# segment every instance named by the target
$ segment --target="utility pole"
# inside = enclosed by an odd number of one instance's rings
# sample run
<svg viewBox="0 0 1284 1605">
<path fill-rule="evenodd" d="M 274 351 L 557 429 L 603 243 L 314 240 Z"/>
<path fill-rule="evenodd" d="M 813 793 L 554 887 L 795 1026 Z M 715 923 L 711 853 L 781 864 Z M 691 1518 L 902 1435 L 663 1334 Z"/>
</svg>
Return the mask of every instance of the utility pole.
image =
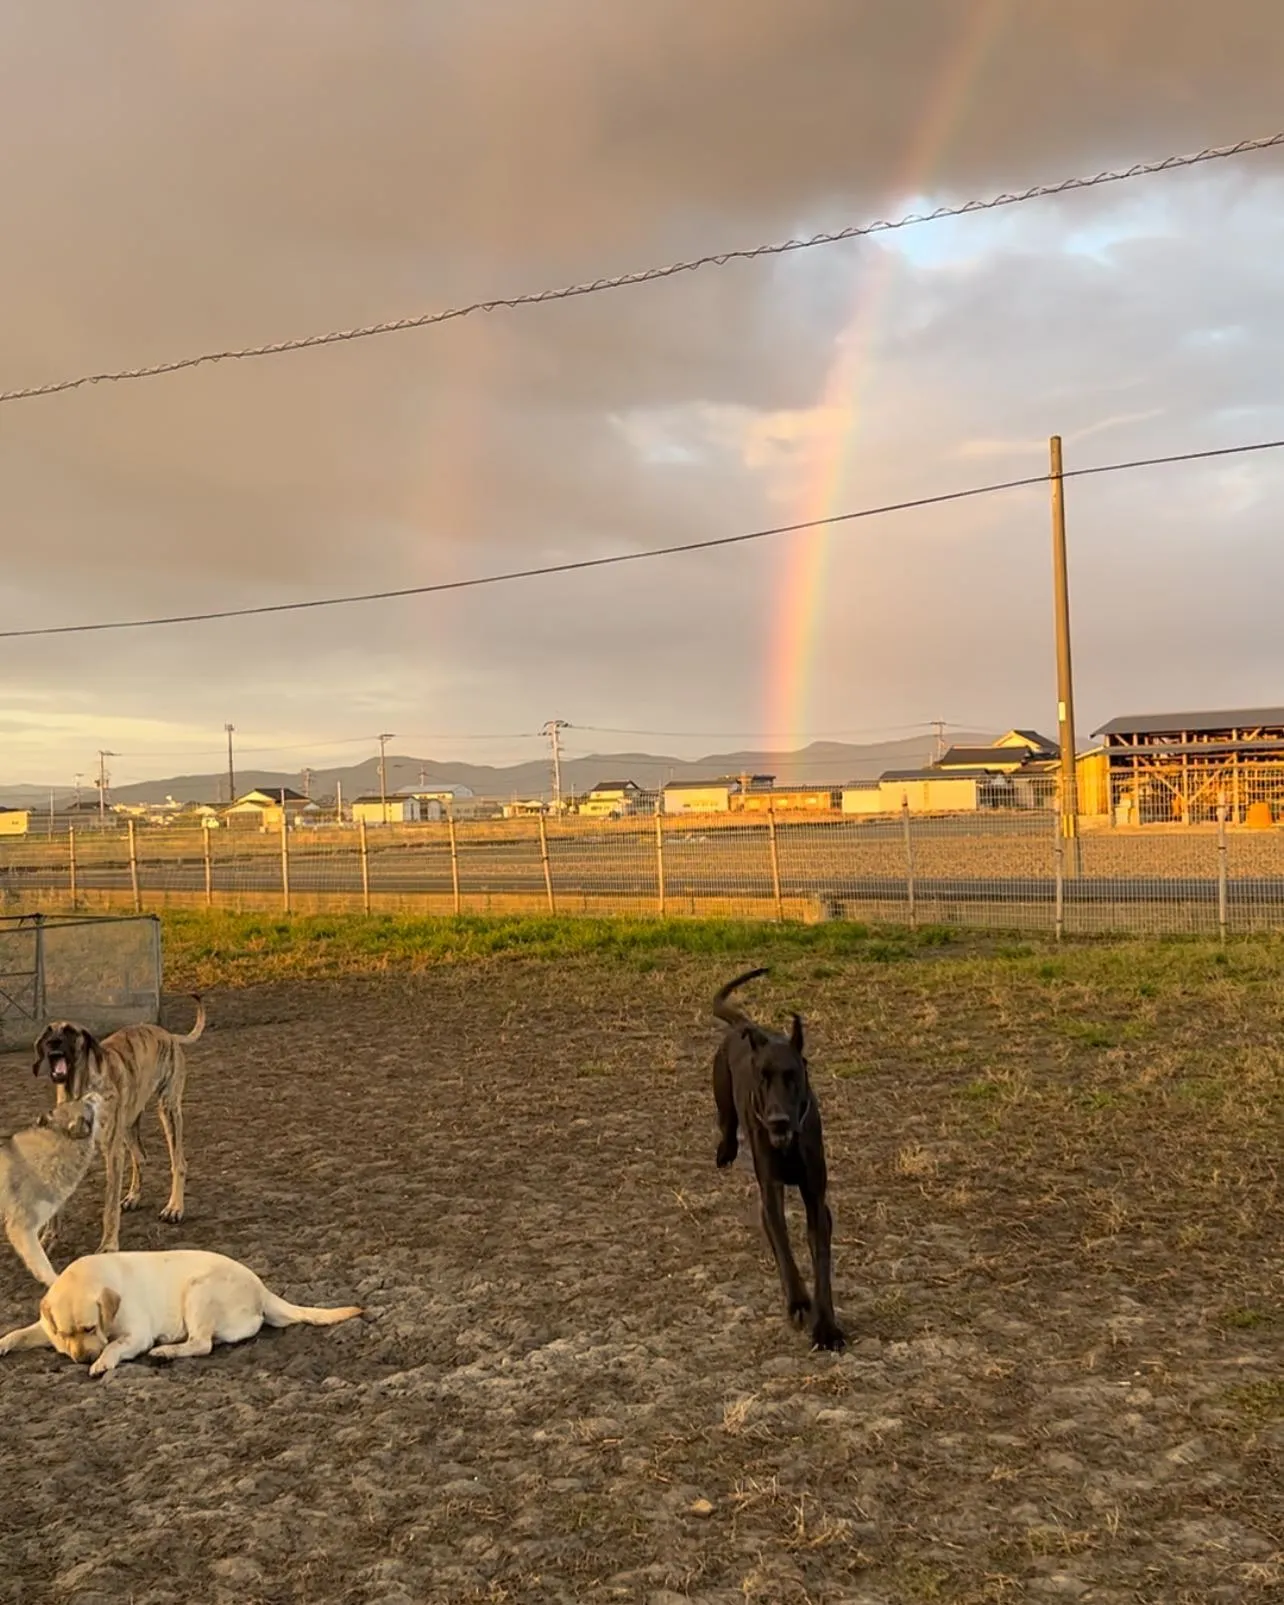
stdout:
<svg viewBox="0 0 1284 1605">
<path fill-rule="evenodd" d="M 305 766 L 302 771 L 302 785 L 304 797 L 310 799 L 313 770 L 310 766 Z"/>
<path fill-rule="evenodd" d="M 1050 462 L 1055 630 L 1061 782 L 1060 791 L 1060 830 L 1062 839 L 1072 845 L 1069 861 L 1069 873 L 1077 874 L 1079 870 L 1079 848 L 1076 755 L 1064 491 L 1061 436 L 1050 438 Z"/>
<path fill-rule="evenodd" d="M 77 772 L 74 778 L 74 800 L 76 811 L 78 811 L 81 800 L 81 786 L 83 775 L 81 772 Z"/>
<path fill-rule="evenodd" d="M 106 760 L 119 754 L 101 748 L 98 753 L 99 761 L 99 774 L 98 781 L 100 826 L 105 826 L 107 783 Z"/>
<path fill-rule="evenodd" d="M 938 762 L 944 757 L 946 749 L 945 736 L 947 721 L 940 719 L 931 721 L 935 734 L 935 743 L 934 762 Z"/>
<path fill-rule="evenodd" d="M 236 802 L 236 797 L 232 738 L 235 726 L 229 722 L 224 724 L 227 739 L 228 775 L 228 801 L 229 807 Z"/>
<path fill-rule="evenodd" d="M 386 791 L 386 743 L 395 737 L 392 733 L 382 733 L 377 737 L 380 748 L 379 771 L 381 810 L 382 823 L 388 825 L 388 817 Z"/>
<path fill-rule="evenodd" d="M 546 722 L 541 732 L 549 738 L 551 742 L 554 809 L 556 813 L 561 814 L 561 797 L 562 793 L 561 770 L 560 733 L 563 729 L 570 727 L 568 722 L 560 719 L 554 719 Z"/>
</svg>

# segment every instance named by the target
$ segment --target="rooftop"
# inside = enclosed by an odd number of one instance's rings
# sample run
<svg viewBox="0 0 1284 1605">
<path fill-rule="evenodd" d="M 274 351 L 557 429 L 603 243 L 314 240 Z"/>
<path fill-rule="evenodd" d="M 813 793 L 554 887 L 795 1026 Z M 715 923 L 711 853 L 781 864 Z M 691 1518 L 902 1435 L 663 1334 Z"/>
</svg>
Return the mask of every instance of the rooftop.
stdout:
<svg viewBox="0 0 1284 1605">
<path fill-rule="evenodd" d="M 1284 707 L 1128 715 L 1117 717 L 1093 731 L 1091 735 L 1171 734 L 1175 736 L 1185 733 L 1212 733 L 1235 730 L 1244 731 L 1284 727 Z"/>
</svg>

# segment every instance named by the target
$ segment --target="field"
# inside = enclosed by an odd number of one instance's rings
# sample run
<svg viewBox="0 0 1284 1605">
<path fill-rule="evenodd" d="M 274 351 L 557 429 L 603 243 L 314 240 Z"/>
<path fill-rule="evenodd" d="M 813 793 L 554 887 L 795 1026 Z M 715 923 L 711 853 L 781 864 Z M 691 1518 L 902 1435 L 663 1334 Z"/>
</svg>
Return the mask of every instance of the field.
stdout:
<svg viewBox="0 0 1284 1605">
<path fill-rule="evenodd" d="M 191 1054 L 189 1219 L 177 1230 L 156 1221 L 166 1184 L 160 1133 L 150 1126 L 146 1212 L 125 1218 L 125 1247 L 212 1246 L 248 1261 L 289 1298 L 367 1304 L 362 1322 L 268 1334 L 202 1361 L 130 1364 L 102 1384 L 46 1353 L 0 1360 L 7 1493 L 0 1507 L 0 1567 L 5 1605 L 395 1605 L 605 1601 L 909 1605 L 924 1601 L 1265 1602 L 1284 1590 L 1284 1246 L 1277 1172 L 1284 1128 L 1284 942 L 1025 944 L 824 924 L 805 928 L 538 921 L 279 920 L 188 915 L 167 920 L 167 1020 L 186 1028 L 189 987 L 206 987 L 212 1026 Z M 728 1175 L 713 1168 L 708 995 L 737 968 L 766 958 L 775 970 L 752 994 L 764 1018 L 802 1009 L 827 1130 L 836 1224 L 835 1287 L 849 1352 L 816 1356 L 783 1318 L 744 1160 Z M 0 1130 L 31 1116 L 50 1094 L 16 1054 L 0 1061 Z M 0 1320 L 30 1320 L 36 1289 L 6 1246 L 0 1256 Z M 98 1191 L 91 1173 L 56 1259 L 94 1247 Z"/>
</svg>

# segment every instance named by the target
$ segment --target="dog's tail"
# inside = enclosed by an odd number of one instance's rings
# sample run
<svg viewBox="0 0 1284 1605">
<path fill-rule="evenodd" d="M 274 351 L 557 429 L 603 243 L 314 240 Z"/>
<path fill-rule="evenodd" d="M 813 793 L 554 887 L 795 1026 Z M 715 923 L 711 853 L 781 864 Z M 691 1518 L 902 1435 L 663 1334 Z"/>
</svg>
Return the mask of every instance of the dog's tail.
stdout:
<svg viewBox="0 0 1284 1605">
<path fill-rule="evenodd" d="M 185 1044 L 190 1044 L 195 1042 L 202 1036 L 206 1022 L 206 1013 L 202 997 L 198 994 L 191 994 L 197 1005 L 197 1016 L 193 1028 L 186 1034 L 172 1033 L 175 1041 Z"/>
<path fill-rule="evenodd" d="M 299 1306 L 292 1304 L 278 1296 L 265 1286 L 263 1290 L 263 1318 L 268 1325 L 275 1327 L 285 1327 L 293 1324 L 328 1325 L 336 1324 L 363 1315 L 363 1308 L 358 1306 L 339 1307 L 334 1308 Z"/>
<path fill-rule="evenodd" d="M 747 1017 L 737 1006 L 727 1001 L 731 994 L 749 981 L 769 973 L 768 967 L 761 967 L 748 971 L 724 985 L 715 996 L 712 1005 L 712 1011 L 716 1018 L 732 1026 L 737 1026 L 745 1023 Z"/>
</svg>

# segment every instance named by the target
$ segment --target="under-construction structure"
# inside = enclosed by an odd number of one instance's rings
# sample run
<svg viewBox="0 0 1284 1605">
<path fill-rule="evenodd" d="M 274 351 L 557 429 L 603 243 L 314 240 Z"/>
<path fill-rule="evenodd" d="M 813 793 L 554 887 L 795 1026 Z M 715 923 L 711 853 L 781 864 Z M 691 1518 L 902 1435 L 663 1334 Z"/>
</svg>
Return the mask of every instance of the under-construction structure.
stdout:
<svg viewBox="0 0 1284 1605">
<path fill-rule="evenodd" d="M 1121 825 L 1161 823 L 1195 824 L 1215 821 L 1222 807 L 1228 823 L 1268 824 L 1284 817 L 1284 707 L 1147 715 L 1126 715 L 1113 719 L 1092 734 L 1102 739 L 1109 801 L 1114 823 Z"/>
</svg>

